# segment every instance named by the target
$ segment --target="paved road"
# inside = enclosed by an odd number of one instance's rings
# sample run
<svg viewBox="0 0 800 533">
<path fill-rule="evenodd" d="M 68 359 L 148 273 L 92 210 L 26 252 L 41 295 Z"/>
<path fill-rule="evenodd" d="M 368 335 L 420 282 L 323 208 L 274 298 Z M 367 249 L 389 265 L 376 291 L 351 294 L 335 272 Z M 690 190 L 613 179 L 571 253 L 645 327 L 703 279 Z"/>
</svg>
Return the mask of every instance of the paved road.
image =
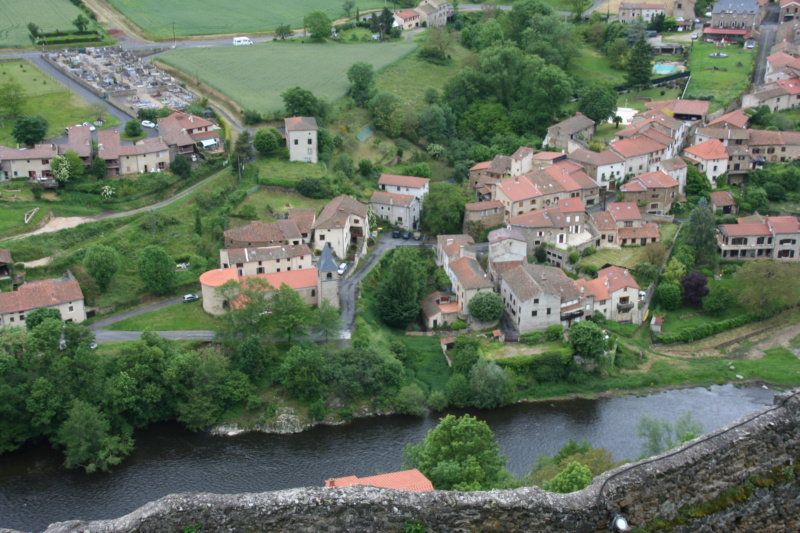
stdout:
<svg viewBox="0 0 800 533">
<path fill-rule="evenodd" d="M 99 343 L 138 340 L 141 336 L 142 332 L 138 331 L 121 331 L 99 330 L 94 330 L 95 336 L 95 341 Z M 162 337 L 172 340 L 183 340 L 187 339 L 196 340 L 213 340 L 215 333 L 214 331 L 200 330 L 194 331 L 186 330 L 180 331 L 160 331 L 154 332 Z"/>
<path fill-rule="evenodd" d="M 767 64 L 766 58 L 770 55 L 770 50 L 774 46 L 776 38 L 776 31 L 780 10 L 780 6 L 776 4 L 767 4 L 767 14 L 764 18 L 761 25 L 759 43 L 759 49 L 752 80 L 754 85 L 761 86 L 764 82 Z"/>
</svg>

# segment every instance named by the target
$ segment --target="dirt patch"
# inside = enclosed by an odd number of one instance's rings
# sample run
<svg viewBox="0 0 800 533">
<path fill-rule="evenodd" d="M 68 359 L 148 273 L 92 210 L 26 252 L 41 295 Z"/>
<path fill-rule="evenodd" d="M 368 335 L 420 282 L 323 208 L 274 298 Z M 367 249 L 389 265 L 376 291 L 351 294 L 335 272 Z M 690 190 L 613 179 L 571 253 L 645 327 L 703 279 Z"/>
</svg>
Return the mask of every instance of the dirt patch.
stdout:
<svg viewBox="0 0 800 533">
<path fill-rule="evenodd" d="M 553 345 L 545 344 L 528 346 L 520 343 L 510 343 L 505 345 L 502 349 L 493 352 L 488 356 L 493 359 L 501 359 L 522 356 L 537 355 L 549 350 L 553 349 Z"/>
</svg>

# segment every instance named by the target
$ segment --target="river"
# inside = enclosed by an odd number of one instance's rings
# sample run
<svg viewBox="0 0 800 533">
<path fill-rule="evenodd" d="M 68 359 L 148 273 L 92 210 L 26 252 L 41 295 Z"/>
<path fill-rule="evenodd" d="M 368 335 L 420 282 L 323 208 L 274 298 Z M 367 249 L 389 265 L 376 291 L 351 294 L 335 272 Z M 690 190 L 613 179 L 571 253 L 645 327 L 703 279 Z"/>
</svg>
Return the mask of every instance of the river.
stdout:
<svg viewBox="0 0 800 533">
<path fill-rule="evenodd" d="M 400 470 L 405 443 L 419 442 L 436 423 L 439 416 L 420 418 L 394 416 L 360 420 L 344 426 L 319 427 L 297 435 L 272 435 L 253 433 L 228 438 L 190 433 L 173 424 L 159 424 L 136 434 L 136 451 L 111 473 L 89 474 L 59 468 L 63 457 L 44 446 L 31 446 L 0 457 L 0 526 L 30 532 L 44 530 L 50 523 L 72 519 L 95 519 L 116 518 L 169 493 L 192 492 L 235 493 L 267 491 L 306 486 L 322 486 L 326 478 L 351 475 L 364 476 Z M 554 454 L 568 438 L 589 440 L 595 447 L 604 447 L 613 453 L 615 460 L 636 459 L 642 446 L 634 427 L 642 414 L 674 420 L 687 410 L 703 423 L 707 433 L 772 402 L 775 391 L 754 387 L 718 386 L 666 391 L 643 397 L 629 396 L 591 400 L 519 404 L 496 410 L 473 412 L 491 426 L 508 461 L 509 469 L 518 477 L 526 474 L 539 454 Z"/>
</svg>

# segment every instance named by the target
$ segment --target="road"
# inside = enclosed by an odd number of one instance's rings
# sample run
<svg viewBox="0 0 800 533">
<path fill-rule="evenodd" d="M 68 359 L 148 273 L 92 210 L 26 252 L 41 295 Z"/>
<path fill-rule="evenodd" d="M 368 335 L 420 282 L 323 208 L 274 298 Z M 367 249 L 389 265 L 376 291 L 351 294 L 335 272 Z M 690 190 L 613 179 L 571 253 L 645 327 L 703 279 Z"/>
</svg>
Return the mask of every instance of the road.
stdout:
<svg viewBox="0 0 800 533">
<path fill-rule="evenodd" d="M 756 66 L 753 73 L 752 83 L 756 86 L 761 86 L 764 82 L 767 64 L 766 58 L 770 55 L 770 50 L 774 46 L 776 38 L 776 31 L 780 10 L 780 6 L 776 4 L 767 4 L 767 13 L 762 22 L 760 30 L 759 45 L 758 55 L 756 61 Z"/>
</svg>

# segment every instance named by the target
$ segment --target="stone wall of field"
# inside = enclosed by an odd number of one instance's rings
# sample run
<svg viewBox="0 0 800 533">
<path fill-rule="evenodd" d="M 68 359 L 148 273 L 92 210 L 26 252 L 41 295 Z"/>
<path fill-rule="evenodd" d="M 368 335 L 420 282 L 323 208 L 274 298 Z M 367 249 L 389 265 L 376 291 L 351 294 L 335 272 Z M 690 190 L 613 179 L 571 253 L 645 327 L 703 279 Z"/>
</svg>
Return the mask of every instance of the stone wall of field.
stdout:
<svg viewBox="0 0 800 533">
<path fill-rule="evenodd" d="M 608 530 L 611 510 L 620 510 L 633 527 L 679 531 L 746 531 L 773 532 L 800 531 L 800 484 L 795 477 L 800 450 L 800 390 L 776 396 L 774 404 L 712 433 L 659 456 L 607 472 L 582 491 L 568 495 L 551 494 L 537 488 L 473 493 L 443 492 L 414 493 L 363 487 L 343 489 L 309 488 L 257 494 L 223 495 L 193 493 L 167 496 L 116 520 L 88 522 L 73 521 L 51 525 L 47 533 L 84 532 L 169 532 L 196 525 L 203 531 L 384 532 L 401 531 L 406 523 L 418 520 L 431 531 L 521 532 L 525 531 L 588 532 Z"/>
</svg>

